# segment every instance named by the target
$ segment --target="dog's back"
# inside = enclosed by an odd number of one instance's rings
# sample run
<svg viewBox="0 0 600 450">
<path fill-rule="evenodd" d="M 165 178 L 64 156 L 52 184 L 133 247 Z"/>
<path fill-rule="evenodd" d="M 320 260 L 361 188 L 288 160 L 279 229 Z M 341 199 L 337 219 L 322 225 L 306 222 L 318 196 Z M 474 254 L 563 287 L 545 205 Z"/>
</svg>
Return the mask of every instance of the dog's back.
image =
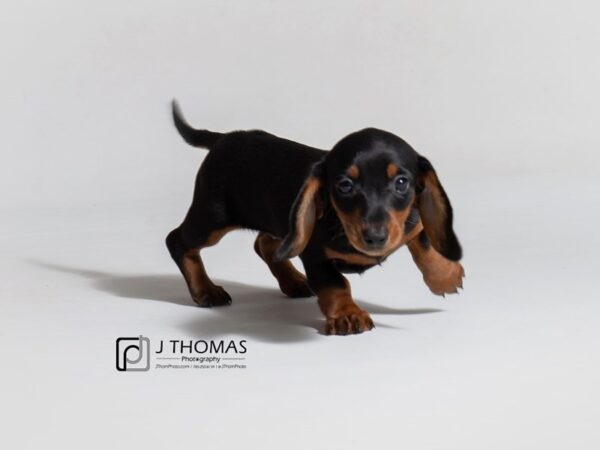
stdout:
<svg viewBox="0 0 600 450">
<path fill-rule="evenodd" d="M 193 146 L 210 150 L 200 168 L 196 182 L 196 192 L 210 196 L 216 209 L 222 203 L 227 203 L 227 222 L 244 227 L 267 232 L 279 237 L 286 236 L 289 225 L 289 211 L 312 166 L 327 153 L 324 151 L 282 138 L 260 130 L 238 131 L 227 133 L 219 133 L 192 128 L 184 119 L 175 101 L 173 107 L 173 117 L 176 128 L 187 143 Z"/>
</svg>

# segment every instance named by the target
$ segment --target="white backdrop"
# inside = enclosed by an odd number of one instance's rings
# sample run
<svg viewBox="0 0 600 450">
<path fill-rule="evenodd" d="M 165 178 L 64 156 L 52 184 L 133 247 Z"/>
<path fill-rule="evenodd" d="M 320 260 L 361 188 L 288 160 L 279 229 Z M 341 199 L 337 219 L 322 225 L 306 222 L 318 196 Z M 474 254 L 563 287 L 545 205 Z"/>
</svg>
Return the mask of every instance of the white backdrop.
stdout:
<svg viewBox="0 0 600 450">
<path fill-rule="evenodd" d="M 113 1 L 81 2 L 3 1 L 0 19 L 0 150 L 0 237 L 2 244 L 1 329 L 3 412 L 9 448 L 105 446 L 120 448 L 151 444 L 205 448 L 307 448 L 374 445 L 432 449 L 597 448 L 600 391 L 597 323 L 598 203 L 600 38 L 597 2 L 585 1 L 277 1 Z M 322 321 L 313 300 L 286 303 L 274 289 L 275 283 L 251 250 L 253 235 L 236 232 L 206 254 L 207 269 L 234 294 L 233 307 L 211 312 L 191 307 L 183 283 L 162 245 L 165 234 L 180 222 L 191 198 L 194 175 L 205 153 L 185 146 L 171 125 L 168 103 L 175 96 L 192 124 L 219 131 L 257 127 L 325 150 L 349 132 L 371 125 L 399 134 L 433 162 L 456 208 L 456 229 L 465 247 L 467 279 L 463 296 L 441 301 L 429 294 L 407 255 L 400 251 L 384 267 L 352 279 L 355 295 L 374 316 L 378 329 L 355 338 L 328 338 L 317 333 Z M 174 373 L 124 374 L 114 371 L 114 338 L 138 333 L 165 338 L 236 337 L 250 340 L 249 370 L 225 374 Z"/>
<path fill-rule="evenodd" d="M 600 138 L 596 130 L 599 69 L 595 2 L 537 1 L 482 2 L 461 0 L 445 4 L 436 1 L 352 2 L 176 2 L 137 1 L 123 2 L 10 2 L 4 5 L 0 29 L 2 44 L 2 163 L 0 180 L 6 206 L 70 204 L 164 197 L 195 169 L 199 154 L 182 150 L 167 115 L 169 99 L 177 97 L 193 123 L 214 129 L 260 128 L 327 149 L 346 133 L 372 124 L 399 134 L 443 167 L 449 181 L 462 176 L 487 176 L 491 173 L 523 173 L 547 169 L 577 172 L 595 162 Z"/>
</svg>

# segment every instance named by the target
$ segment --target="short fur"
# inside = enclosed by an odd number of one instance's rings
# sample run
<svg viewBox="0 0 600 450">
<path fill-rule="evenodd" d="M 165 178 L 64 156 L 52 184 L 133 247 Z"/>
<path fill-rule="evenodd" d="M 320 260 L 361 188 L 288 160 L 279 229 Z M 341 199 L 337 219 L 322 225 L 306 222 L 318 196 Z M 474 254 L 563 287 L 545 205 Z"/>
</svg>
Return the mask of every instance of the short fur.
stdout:
<svg viewBox="0 0 600 450">
<path fill-rule="evenodd" d="M 268 265 L 284 293 L 291 297 L 317 295 L 320 308 L 326 317 L 325 333 L 330 334 L 350 334 L 370 330 L 374 326 L 370 316 L 353 302 L 348 282 L 341 272 L 361 273 L 384 260 L 399 247 L 406 243 L 429 288 L 438 295 L 456 292 L 462 285 L 463 270 L 459 262 L 463 252 L 453 229 L 453 211 L 449 200 L 430 162 L 395 135 L 370 127 L 346 136 L 329 151 L 309 147 L 259 130 L 219 133 L 191 128 L 185 121 L 177 105 L 173 101 L 173 119 L 179 134 L 191 145 L 210 150 L 199 170 L 192 204 L 182 224 L 167 236 L 167 245 L 171 255 L 183 274 L 193 299 L 201 306 L 217 306 L 231 303 L 231 298 L 222 287 L 214 285 L 205 272 L 199 252 L 203 248 L 216 244 L 225 233 L 238 227 L 260 231 L 255 246 L 257 253 Z M 299 255 L 305 269 L 306 278 L 285 260 Z"/>
</svg>

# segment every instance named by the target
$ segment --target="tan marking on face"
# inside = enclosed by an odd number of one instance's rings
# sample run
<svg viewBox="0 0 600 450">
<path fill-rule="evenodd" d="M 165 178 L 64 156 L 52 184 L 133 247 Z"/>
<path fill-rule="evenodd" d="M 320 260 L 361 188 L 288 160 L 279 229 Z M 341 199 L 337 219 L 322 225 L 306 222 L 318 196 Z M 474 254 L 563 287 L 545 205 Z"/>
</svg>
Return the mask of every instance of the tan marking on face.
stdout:
<svg viewBox="0 0 600 450">
<path fill-rule="evenodd" d="M 373 257 L 367 255 L 363 255 L 356 253 L 344 253 L 338 252 L 330 248 L 326 247 L 324 248 L 325 256 L 329 259 L 334 259 L 343 261 L 348 264 L 369 266 L 376 264 L 381 260 L 379 258 Z"/>
<path fill-rule="evenodd" d="M 358 178 L 360 173 L 359 170 L 358 166 L 354 165 L 351 165 L 348 170 L 347 173 L 348 176 L 354 179 L 356 179 Z"/>
<path fill-rule="evenodd" d="M 387 175 L 390 179 L 394 177 L 398 172 L 398 168 L 395 164 L 391 163 L 387 165 Z"/>
<path fill-rule="evenodd" d="M 389 220 L 387 224 L 389 238 L 387 244 L 382 248 L 375 251 L 365 248 L 362 237 L 362 231 L 364 227 L 363 221 L 359 211 L 355 210 L 349 214 L 342 211 L 338 208 L 332 195 L 331 202 L 342 224 L 345 233 L 351 245 L 358 251 L 367 255 L 375 257 L 383 257 L 390 254 L 406 242 L 404 238 L 404 230 L 405 222 L 410 213 L 414 200 L 404 209 L 400 211 L 392 210 L 389 214 Z"/>
<path fill-rule="evenodd" d="M 366 253 L 363 249 L 361 231 L 363 227 L 362 223 L 362 219 L 358 210 L 355 210 L 351 213 L 346 213 L 338 208 L 332 195 L 330 200 L 341 223 L 347 238 L 353 247 L 360 252 Z"/>
<path fill-rule="evenodd" d="M 406 208 L 400 211 L 394 210 L 390 211 L 389 215 L 390 219 L 388 223 L 389 242 L 389 246 L 395 249 L 402 245 L 405 241 L 404 232 L 405 227 L 405 223 L 409 216 L 412 208 L 412 201 Z"/>
<path fill-rule="evenodd" d="M 462 288 L 462 281 L 464 274 L 464 269 L 460 263 L 446 259 L 430 244 L 426 249 L 417 237 L 408 242 L 407 245 L 417 266 L 422 273 L 424 281 L 433 293 L 437 295 L 443 295 L 447 293 L 458 293 L 458 288 Z"/>
</svg>

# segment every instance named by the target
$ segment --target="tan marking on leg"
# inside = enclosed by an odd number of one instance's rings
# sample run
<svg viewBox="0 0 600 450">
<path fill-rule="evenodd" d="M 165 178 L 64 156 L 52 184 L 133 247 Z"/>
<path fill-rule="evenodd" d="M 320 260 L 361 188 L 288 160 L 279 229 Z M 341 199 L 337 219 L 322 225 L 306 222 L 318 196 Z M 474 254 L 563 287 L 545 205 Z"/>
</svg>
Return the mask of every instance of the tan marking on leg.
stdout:
<svg viewBox="0 0 600 450">
<path fill-rule="evenodd" d="M 464 269 L 460 263 L 446 259 L 434 249 L 431 244 L 426 249 L 417 237 L 406 243 L 417 266 L 422 273 L 424 281 L 434 294 L 443 296 L 447 293 L 458 293 L 458 288 L 462 288 L 463 284 Z"/>
<path fill-rule="evenodd" d="M 224 235 L 236 229 L 239 229 L 239 227 L 232 226 L 228 227 L 222 229 L 213 231 L 208 237 L 206 243 L 199 248 L 204 248 L 212 246 L 218 243 L 222 239 Z"/>
<path fill-rule="evenodd" d="M 265 233 L 260 233 L 256 239 L 254 248 L 257 253 L 267 264 L 271 272 L 276 279 L 282 292 L 289 297 L 293 298 L 313 296 L 313 293 L 309 287 L 305 276 L 297 270 L 289 260 L 281 261 L 274 261 L 274 256 L 282 240 L 273 237 Z"/>
<path fill-rule="evenodd" d="M 342 335 L 359 333 L 372 329 L 374 325 L 372 320 L 367 312 L 358 307 L 352 299 L 349 282 L 344 278 L 345 287 L 341 288 L 326 288 L 321 290 L 317 293 L 319 306 L 326 318 L 325 333 Z"/>
<path fill-rule="evenodd" d="M 181 263 L 182 272 L 186 281 L 193 300 L 201 306 L 217 306 L 231 303 L 231 298 L 223 288 L 214 284 L 207 275 L 200 255 L 200 249 L 212 246 L 219 242 L 224 235 L 238 227 L 228 227 L 223 229 L 212 232 L 202 246 L 189 250 L 184 256 Z"/>
<path fill-rule="evenodd" d="M 207 275 L 201 258 L 199 254 L 199 249 L 196 248 L 189 251 L 185 254 L 182 263 L 182 271 L 187 283 L 193 299 L 198 303 L 205 293 L 209 291 L 214 285 Z"/>
</svg>

